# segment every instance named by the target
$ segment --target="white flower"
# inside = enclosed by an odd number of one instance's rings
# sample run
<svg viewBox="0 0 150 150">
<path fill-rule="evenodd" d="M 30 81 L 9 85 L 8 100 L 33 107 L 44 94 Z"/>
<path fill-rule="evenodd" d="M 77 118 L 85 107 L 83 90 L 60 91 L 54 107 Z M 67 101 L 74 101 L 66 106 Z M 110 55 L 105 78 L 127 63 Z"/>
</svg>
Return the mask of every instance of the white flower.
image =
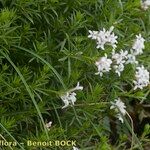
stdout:
<svg viewBox="0 0 150 150">
<path fill-rule="evenodd" d="M 76 87 L 70 90 L 71 91 L 79 90 L 83 90 L 83 86 L 80 86 L 79 82 L 78 82 Z"/>
<path fill-rule="evenodd" d="M 118 75 L 119 77 L 121 74 L 121 73 L 124 69 L 124 63 L 125 63 L 128 56 L 128 51 L 123 51 L 122 49 L 119 53 L 115 53 L 115 52 L 113 49 L 112 55 L 113 65 L 114 63 L 113 67 L 115 71 Z"/>
<path fill-rule="evenodd" d="M 124 69 L 124 65 L 121 63 L 117 65 L 114 65 L 113 67 L 115 71 L 115 73 L 117 73 L 119 77 L 121 74 L 121 73 Z"/>
<path fill-rule="evenodd" d="M 123 63 L 122 64 L 126 62 L 126 59 L 128 55 L 128 51 L 123 51 L 122 49 L 119 53 L 115 53 L 114 49 L 112 52 L 112 58 L 115 62 L 117 64 Z"/>
<path fill-rule="evenodd" d="M 115 98 L 115 102 L 112 102 L 112 107 L 111 105 L 110 109 L 114 109 L 118 112 L 117 113 L 116 117 L 123 123 L 123 120 L 122 115 L 125 116 L 126 114 L 126 110 L 125 109 L 126 107 L 124 103 L 120 100 L 120 98 L 116 99 Z"/>
<path fill-rule="evenodd" d="M 141 34 L 137 35 L 136 34 L 136 38 L 133 44 L 131 52 L 133 55 L 138 55 L 143 53 L 143 49 L 145 48 L 144 42 L 145 40 L 141 35 Z"/>
<path fill-rule="evenodd" d="M 99 33 L 98 31 L 93 31 L 89 30 L 89 33 L 88 38 L 90 38 L 96 40 L 97 40 L 99 36 L 98 32 Z"/>
<path fill-rule="evenodd" d="M 145 66 L 143 66 L 135 68 L 137 69 L 135 76 L 136 80 L 132 82 L 135 84 L 134 90 L 136 90 L 138 88 L 143 89 L 143 87 L 145 87 L 149 85 L 149 72 L 143 67 Z"/>
<path fill-rule="evenodd" d="M 68 91 L 65 95 L 61 96 L 61 98 L 65 105 L 62 107 L 62 109 L 67 107 L 70 105 L 68 104 L 74 105 L 74 104 L 76 101 L 76 93 L 75 92 L 69 93 Z"/>
<path fill-rule="evenodd" d="M 45 126 L 49 131 L 52 124 L 52 121 L 51 121 L 47 123 L 46 122 Z"/>
<path fill-rule="evenodd" d="M 150 0 L 143 0 L 145 1 L 141 0 L 141 8 L 145 10 L 147 10 L 150 6 Z"/>
<path fill-rule="evenodd" d="M 73 91 L 79 90 L 83 90 L 83 87 L 79 85 L 79 82 L 78 82 L 76 87 L 66 92 L 64 95 L 60 96 L 63 102 L 64 102 L 64 106 L 61 108 L 63 109 L 69 106 L 70 105 L 74 105 L 74 104 L 76 101 L 76 93 Z"/>
<path fill-rule="evenodd" d="M 102 50 L 106 49 L 104 47 L 105 44 L 111 45 L 113 48 L 114 50 L 117 46 L 115 45 L 118 43 L 117 40 L 117 36 L 113 35 L 115 34 L 113 33 L 112 32 L 114 28 L 112 25 L 108 31 L 107 32 L 105 28 L 102 29 L 104 30 L 97 31 L 93 31 L 89 30 L 89 34 L 90 33 L 88 37 L 92 39 L 96 40 L 97 44 L 97 48 L 101 48 Z"/>
<path fill-rule="evenodd" d="M 73 146 L 73 150 L 80 150 L 78 148 Z"/>
<path fill-rule="evenodd" d="M 98 73 L 97 71 L 96 75 L 100 74 L 98 75 L 102 76 L 104 72 L 109 72 L 111 69 L 112 60 L 107 58 L 107 54 L 105 54 L 105 56 L 100 58 L 95 64 L 97 67 L 98 69 Z"/>
<path fill-rule="evenodd" d="M 128 54 L 126 64 L 138 64 L 138 60 L 137 62 L 136 59 L 135 55 L 131 54 Z"/>
</svg>

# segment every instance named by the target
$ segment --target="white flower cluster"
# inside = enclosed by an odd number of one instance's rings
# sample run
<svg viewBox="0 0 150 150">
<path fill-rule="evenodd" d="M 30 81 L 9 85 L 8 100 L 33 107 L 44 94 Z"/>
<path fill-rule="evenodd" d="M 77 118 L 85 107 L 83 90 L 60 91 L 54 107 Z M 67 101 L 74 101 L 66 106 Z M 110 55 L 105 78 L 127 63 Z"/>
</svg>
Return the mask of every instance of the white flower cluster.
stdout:
<svg viewBox="0 0 150 150">
<path fill-rule="evenodd" d="M 145 10 L 147 10 L 150 6 L 150 0 L 141 0 L 141 8 Z"/>
<path fill-rule="evenodd" d="M 115 51 L 112 52 L 112 59 L 114 62 L 114 63 L 113 67 L 115 71 L 118 75 L 119 77 L 121 74 L 121 73 L 124 69 L 124 62 L 125 64 L 127 57 L 128 59 L 128 51 L 124 51 L 122 49 L 119 53 L 115 53 Z"/>
<path fill-rule="evenodd" d="M 145 41 L 145 39 L 139 34 L 140 35 L 136 35 L 136 38 L 133 43 L 132 47 L 129 54 L 127 50 L 124 50 L 126 51 L 120 50 L 120 51 L 116 53 L 114 49 L 113 50 L 111 54 L 111 58 L 108 58 L 107 54 L 99 59 L 99 60 L 95 62 L 96 67 L 97 65 L 98 72 L 94 74 L 98 75 L 103 76 L 103 74 L 110 71 L 110 70 L 114 70 L 120 77 L 121 73 L 124 69 L 126 64 L 133 64 L 137 65 L 138 63 L 137 59 L 136 61 L 136 56 L 142 54 L 145 47 L 144 43 Z M 135 85 L 134 90 L 138 88 L 143 89 L 143 87 L 148 86 L 149 82 L 149 73 L 143 66 L 141 67 L 137 67 L 138 72 L 137 70 L 135 77 L 137 79 L 134 82 Z M 89 31 L 90 33 L 89 37 L 93 39 L 97 39 L 100 38 L 99 33 L 98 31 Z M 112 32 L 113 28 L 111 27 L 107 34 L 108 36 Z M 102 49 L 104 48 L 102 45 Z M 103 30 L 105 31 L 104 28 Z"/>
<path fill-rule="evenodd" d="M 104 74 L 102 73 L 109 72 L 111 69 L 112 60 L 107 58 L 107 54 L 105 54 L 105 56 L 100 58 L 97 62 L 96 60 L 95 66 L 96 65 L 98 69 L 98 72 L 94 74 L 98 75 L 99 74 L 101 76 Z"/>
<path fill-rule="evenodd" d="M 112 52 L 111 60 L 110 58 L 107 58 L 107 54 L 105 54 L 105 56 L 98 59 L 100 60 L 96 61 L 95 65 L 97 66 L 98 70 L 99 71 L 95 74 L 98 75 L 98 73 L 101 77 L 103 74 L 103 73 L 108 72 L 113 68 L 113 69 L 115 72 L 116 74 L 117 72 L 118 76 L 120 76 L 122 71 L 123 71 L 125 66 L 123 65 L 131 63 L 132 64 L 138 64 L 138 61 L 137 63 L 135 55 L 127 53 L 129 52 L 127 51 L 125 51 L 121 50 L 120 52 L 116 53 L 114 49 Z"/>
<path fill-rule="evenodd" d="M 136 38 L 133 43 L 132 48 L 130 51 L 130 53 L 128 55 L 126 64 L 130 64 L 128 63 L 133 64 L 138 64 L 138 61 L 136 61 L 136 56 L 142 54 L 143 52 L 144 47 L 145 49 L 144 41 L 145 43 L 145 39 L 141 36 L 141 34 L 137 35 L 136 34 Z"/>
<path fill-rule="evenodd" d="M 133 81 L 135 85 L 134 90 L 138 89 L 136 88 L 144 89 L 142 88 L 148 86 L 150 82 L 149 81 L 149 72 L 143 67 L 145 66 L 143 66 L 135 68 L 137 69 L 135 77 L 137 78 L 135 79 L 137 80 Z"/>
<path fill-rule="evenodd" d="M 134 42 L 132 47 L 131 54 L 135 55 L 135 56 L 143 53 L 143 49 L 145 48 L 144 44 L 145 40 L 141 35 L 141 34 L 137 35 L 136 34 L 136 38 Z"/>
<path fill-rule="evenodd" d="M 111 55 L 111 56 L 109 59 L 106 53 L 105 54 L 103 57 L 99 58 L 99 60 L 95 62 L 96 67 L 97 65 L 98 72 L 94 74 L 98 75 L 103 76 L 103 74 L 110 71 L 110 70 L 114 70 L 120 77 L 122 71 L 124 70 L 126 64 L 133 64 L 138 65 L 138 61 L 136 59 L 137 55 L 139 55 L 143 53 L 143 49 L 145 48 L 144 41 L 145 43 L 145 39 L 140 35 L 142 34 L 136 35 L 136 38 L 133 43 L 132 47 L 129 53 L 126 49 L 125 51 L 121 50 L 118 52 L 114 51 L 117 46 L 117 38 L 112 31 L 113 31 L 114 27 L 112 26 L 107 32 L 105 28 L 104 27 L 102 31 L 93 31 L 89 30 L 90 35 L 88 37 L 97 41 L 97 48 L 102 48 L 100 49 L 105 50 L 104 45 L 107 44 L 112 46 L 113 48 Z M 143 67 L 145 66 L 138 67 L 136 66 L 135 80 L 133 82 L 135 86 L 134 89 L 135 90 L 138 88 L 143 89 L 143 87 L 145 87 L 149 85 L 149 72 Z M 115 109 L 117 112 L 117 116 L 116 116 L 123 124 L 123 116 L 125 116 L 127 112 L 126 112 L 125 108 L 126 108 L 125 104 L 119 98 L 114 100 L 116 101 L 114 102 L 113 102 L 111 107 L 109 108 L 111 109 Z M 146 5 L 150 5 L 150 0 L 148 1 L 143 2 L 145 9 L 146 7 Z"/>
<path fill-rule="evenodd" d="M 134 90 L 136 90 L 138 88 L 142 89 L 147 86 L 149 85 L 149 72 L 143 67 L 145 66 L 140 66 L 142 67 L 136 67 L 136 71 L 137 69 L 135 76 L 136 80 L 132 82 L 135 84 Z M 134 60 L 135 60 L 135 58 L 136 56 L 142 54 L 143 52 L 144 47 L 145 49 L 144 41 L 145 43 L 145 39 L 141 36 L 141 34 L 137 35 L 136 36 L 136 40 L 135 40 L 131 50 L 131 54 Z"/>
<path fill-rule="evenodd" d="M 115 109 L 117 113 L 116 117 L 123 123 L 124 121 L 122 116 L 125 116 L 126 114 L 126 109 L 125 111 L 126 106 L 125 105 L 121 100 L 120 98 L 116 99 L 115 98 L 115 102 L 112 102 L 112 107 L 111 105 L 110 109 Z"/>
<path fill-rule="evenodd" d="M 74 104 L 76 101 L 76 93 L 73 91 L 79 90 L 83 90 L 83 87 L 79 85 L 79 82 L 78 82 L 76 87 L 68 91 L 63 95 L 62 94 L 61 98 L 65 105 L 61 108 L 63 109 L 69 106 L 70 105 L 74 105 Z"/>
<path fill-rule="evenodd" d="M 97 48 L 101 48 L 102 50 L 106 49 L 104 47 L 105 44 L 110 45 L 113 47 L 114 50 L 117 46 L 115 45 L 118 43 L 117 40 L 117 36 L 115 36 L 113 32 L 112 32 L 114 28 L 112 25 L 108 31 L 107 32 L 105 28 L 102 29 L 104 30 L 97 31 L 93 31 L 89 30 L 89 35 L 88 37 L 92 39 L 96 40 L 97 44 Z"/>
</svg>

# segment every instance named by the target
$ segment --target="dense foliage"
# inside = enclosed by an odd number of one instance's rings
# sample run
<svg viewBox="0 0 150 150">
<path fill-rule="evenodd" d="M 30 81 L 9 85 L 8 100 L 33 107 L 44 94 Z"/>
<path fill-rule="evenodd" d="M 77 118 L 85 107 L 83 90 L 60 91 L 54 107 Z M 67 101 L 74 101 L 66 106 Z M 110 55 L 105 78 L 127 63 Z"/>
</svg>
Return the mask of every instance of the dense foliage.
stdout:
<svg viewBox="0 0 150 150">
<path fill-rule="evenodd" d="M 26 145 L 27 140 L 35 141 L 76 140 L 76 147 L 85 150 L 110 150 L 131 149 L 148 150 L 150 146 L 150 110 L 149 112 L 150 105 L 149 98 L 150 86 L 141 89 L 133 90 L 133 85 L 135 65 L 127 65 L 120 77 L 112 72 L 105 74 L 101 77 L 95 74 L 97 70 L 95 62 L 98 58 L 103 56 L 105 52 L 96 48 L 95 42 L 88 38 L 88 30 L 98 30 L 104 28 L 108 29 L 114 25 L 114 31 L 118 38 L 118 45 L 117 49 L 129 49 L 131 46 L 136 35 L 140 34 L 146 39 L 144 53 L 137 58 L 140 64 L 144 65 L 149 71 L 150 67 L 150 10 L 145 11 L 141 9 L 139 0 L 64 0 L 0 0 L 0 97 L 0 132 L 1 140 L 18 142 L 17 147 L 1 146 L 1 149 L 11 149 L 18 150 L 22 149 L 29 150 L 37 149 L 44 150 L 49 149 L 68 150 L 73 148 L 60 146 L 48 147 L 30 147 Z M 111 103 L 116 97 L 120 97 L 127 106 L 127 111 L 132 119 L 125 117 L 125 122 L 121 123 L 115 116 L 115 111 L 110 109 Z M 60 97 L 65 92 L 70 89 L 75 87 L 78 82 L 83 86 L 83 90 L 77 92 L 77 100 L 73 106 L 62 109 L 64 104 Z M 48 131 L 44 125 L 52 120 L 52 125 Z M 111 51 L 110 47 L 106 47 L 107 52 Z M 132 126 L 134 126 L 134 134 Z"/>
</svg>

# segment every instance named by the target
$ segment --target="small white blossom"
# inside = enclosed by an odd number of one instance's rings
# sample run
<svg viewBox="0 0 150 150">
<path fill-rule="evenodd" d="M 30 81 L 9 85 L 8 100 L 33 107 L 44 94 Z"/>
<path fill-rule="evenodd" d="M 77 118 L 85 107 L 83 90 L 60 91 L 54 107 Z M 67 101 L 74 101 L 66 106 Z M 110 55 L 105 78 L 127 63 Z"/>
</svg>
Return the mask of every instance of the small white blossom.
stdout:
<svg viewBox="0 0 150 150">
<path fill-rule="evenodd" d="M 112 58 L 115 62 L 116 64 L 120 64 L 121 62 L 123 65 L 126 61 L 126 59 L 128 55 L 128 51 L 123 51 L 122 49 L 119 53 L 115 53 L 114 49 L 112 53 Z"/>
<path fill-rule="evenodd" d="M 79 90 L 83 90 L 83 86 L 80 86 L 79 82 L 78 82 L 76 87 L 70 90 L 71 91 Z"/>
<path fill-rule="evenodd" d="M 115 109 L 117 113 L 116 117 L 123 123 L 123 120 L 122 115 L 125 116 L 126 114 L 126 109 L 125 111 L 126 106 L 125 105 L 120 99 L 120 98 L 116 99 L 115 98 L 115 102 L 112 102 L 112 107 L 111 105 L 110 109 Z"/>
<path fill-rule="evenodd" d="M 70 105 L 74 105 L 74 104 L 76 101 L 76 93 L 73 91 L 79 90 L 83 90 L 83 86 L 80 86 L 79 83 L 80 82 L 78 82 L 76 87 L 68 91 L 63 95 L 62 94 L 61 98 L 64 103 L 64 106 L 61 108 L 63 109 L 69 106 Z"/>
<path fill-rule="evenodd" d="M 124 69 L 124 63 L 125 63 L 128 56 L 128 51 L 123 51 L 122 49 L 119 53 L 115 53 L 115 52 L 113 49 L 112 55 L 113 65 L 114 63 L 113 67 L 115 71 L 118 75 L 119 77 L 121 74 L 121 73 Z"/>
<path fill-rule="evenodd" d="M 77 147 L 73 146 L 73 150 L 79 150 Z"/>
<path fill-rule="evenodd" d="M 128 54 L 126 64 L 138 64 L 138 60 L 137 62 L 136 59 L 135 55 L 131 54 Z"/>
<path fill-rule="evenodd" d="M 136 80 L 132 82 L 135 84 L 134 90 L 136 90 L 138 88 L 142 89 L 147 86 L 149 85 L 149 72 L 143 67 L 145 66 L 143 66 L 135 68 L 137 69 L 135 76 Z"/>
<path fill-rule="evenodd" d="M 121 74 L 121 73 L 124 69 L 124 65 L 121 63 L 117 65 L 114 65 L 113 67 L 115 71 L 115 73 L 117 73 L 119 77 Z"/>
<path fill-rule="evenodd" d="M 116 37 L 114 33 L 112 33 L 112 32 L 114 28 L 112 25 L 108 31 L 107 32 L 105 28 L 102 29 L 104 30 L 97 31 L 93 31 L 89 30 L 89 34 L 90 33 L 88 37 L 92 39 L 96 40 L 97 44 L 97 48 L 101 48 L 102 50 L 106 49 L 104 47 L 105 44 L 110 45 L 113 47 L 114 50 L 117 46 L 115 45 L 118 43 L 117 40 L 117 35 Z"/>
<path fill-rule="evenodd" d="M 144 42 L 145 40 L 141 35 L 141 34 L 137 35 L 136 34 L 136 38 L 133 44 L 131 52 L 133 55 L 138 55 L 143 53 L 143 49 L 145 48 Z"/>
<path fill-rule="evenodd" d="M 96 60 L 95 66 L 96 65 L 98 69 L 98 73 L 97 71 L 96 75 L 100 74 L 98 75 L 102 76 L 104 74 L 102 73 L 109 72 L 111 69 L 112 60 L 107 58 L 107 54 L 105 54 L 105 56 L 100 58 L 97 62 Z"/>
<path fill-rule="evenodd" d="M 147 10 L 150 6 L 150 0 L 143 0 L 145 1 L 141 0 L 141 8 L 145 10 Z"/>
<path fill-rule="evenodd" d="M 52 124 L 52 121 L 51 121 L 47 123 L 46 122 L 45 126 L 49 131 Z"/>
<path fill-rule="evenodd" d="M 74 104 L 76 101 L 76 93 L 74 92 L 70 93 L 68 91 L 65 95 L 61 96 L 61 98 L 65 105 L 61 108 L 63 109 L 69 106 L 69 104 L 74 105 Z"/>
<path fill-rule="evenodd" d="M 93 31 L 89 30 L 89 33 L 88 38 L 90 38 L 96 40 L 97 40 L 99 36 L 98 32 L 99 33 L 98 31 Z"/>
</svg>

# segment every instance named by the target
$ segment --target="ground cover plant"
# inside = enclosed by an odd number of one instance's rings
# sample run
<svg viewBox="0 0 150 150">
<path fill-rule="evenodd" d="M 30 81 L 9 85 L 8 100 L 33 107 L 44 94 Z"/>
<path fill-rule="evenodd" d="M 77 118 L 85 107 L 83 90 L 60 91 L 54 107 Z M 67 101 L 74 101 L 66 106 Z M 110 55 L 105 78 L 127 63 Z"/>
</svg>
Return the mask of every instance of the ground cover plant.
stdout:
<svg viewBox="0 0 150 150">
<path fill-rule="evenodd" d="M 150 144 L 150 86 L 149 81 L 150 59 L 150 18 L 149 1 L 131 0 L 37 0 L 0 0 L 0 104 L 0 149 L 5 150 L 72 150 L 121 150 L 149 150 Z M 65 141 L 73 141 L 74 143 L 67 145 Z"/>
</svg>

